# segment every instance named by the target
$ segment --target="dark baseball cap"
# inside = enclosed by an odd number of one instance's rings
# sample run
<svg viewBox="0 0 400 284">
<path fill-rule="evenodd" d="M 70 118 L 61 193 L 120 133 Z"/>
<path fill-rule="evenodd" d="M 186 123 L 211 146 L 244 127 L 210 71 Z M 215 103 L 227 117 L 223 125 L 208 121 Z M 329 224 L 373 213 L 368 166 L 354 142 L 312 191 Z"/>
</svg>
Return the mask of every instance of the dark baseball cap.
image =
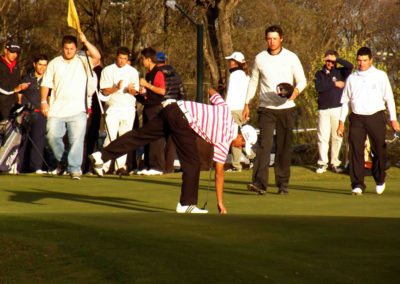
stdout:
<svg viewBox="0 0 400 284">
<path fill-rule="evenodd" d="M 156 55 L 156 61 L 159 62 L 165 62 L 167 59 L 167 57 L 165 53 L 163 52 L 157 52 Z"/>
<path fill-rule="evenodd" d="M 11 41 L 13 40 L 7 42 L 5 48 L 9 50 L 10 52 L 15 53 L 15 52 L 19 53 L 21 51 L 21 47 L 20 44 L 15 41 Z"/>
</svg>

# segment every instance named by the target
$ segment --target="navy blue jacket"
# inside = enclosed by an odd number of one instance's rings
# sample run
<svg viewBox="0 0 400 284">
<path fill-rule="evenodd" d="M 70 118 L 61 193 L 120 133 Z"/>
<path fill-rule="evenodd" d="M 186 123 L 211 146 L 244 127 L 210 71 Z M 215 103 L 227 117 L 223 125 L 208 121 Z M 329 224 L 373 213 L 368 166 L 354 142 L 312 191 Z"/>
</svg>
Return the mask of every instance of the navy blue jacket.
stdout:
<svg viewBox="0 0 400 284">
<path fill-rule="evenodd" d="M 347 78 L 351 73 L 353 69 L 353 65 L 349 62 L 343 59 L 337 58 L 336 62 L 340 64 L 344 67 L 335 67 L 329 72 L 325 66 L 320 70 L 316 72 L 315 77 L 315 87 L 318 94 L 318 109 L 321 110 L 332 108 L 341 107 L 341 102 L 340 104 L 343 89 L 337 88 L 335 85 L 335 81 L 341 81 L 345 82 Z"/>
</svg>

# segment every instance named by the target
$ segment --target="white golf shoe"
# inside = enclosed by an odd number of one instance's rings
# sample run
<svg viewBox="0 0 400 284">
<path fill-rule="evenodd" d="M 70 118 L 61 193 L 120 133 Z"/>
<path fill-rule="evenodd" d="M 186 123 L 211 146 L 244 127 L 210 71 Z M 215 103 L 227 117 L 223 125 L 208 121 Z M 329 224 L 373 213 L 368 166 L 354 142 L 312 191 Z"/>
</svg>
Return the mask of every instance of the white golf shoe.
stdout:
<svg viewBox="0 0 400 284">
<path fill-rule="evenodd" d="M 352 195 L 358 196 L 362 195 L 363 192 L 361 188 L 357 187 L 353 189 L 352 190 Z"/>
<path fill-rule="evenodd" d="M 208 210 L 198 208 L 196 205 L 182 205 L 179 203 L 178 203 L 176 208 L 176 212 L 179 213 L 196 214 L 207 214 L 208 212 Z"/>
<path fill-rule="evenodd" d="M 376 192 L 379 196 L 380 195 L 384 192 L 385 188 L 385 183 L 381 184 L 383 185 L 376 185 Z"/>
<path fill-rule="evenodd" d="M 91 160 L 93 164 L 93 168 L 96 174 L 100 177 L 101 177 L 104 175 L 103 166 L 104 163 L 101 157 L 101 152 L 97 151 L 99 152 L 95 152 L 90 155 L 89 154 L 89 159 Z"/>
</svg>

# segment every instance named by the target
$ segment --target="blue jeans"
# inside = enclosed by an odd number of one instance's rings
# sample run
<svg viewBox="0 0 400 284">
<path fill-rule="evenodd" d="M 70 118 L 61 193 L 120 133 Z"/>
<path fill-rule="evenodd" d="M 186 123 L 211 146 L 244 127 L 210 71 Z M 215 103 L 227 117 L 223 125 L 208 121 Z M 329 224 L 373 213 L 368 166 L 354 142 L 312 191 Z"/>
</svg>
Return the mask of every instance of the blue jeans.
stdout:
<svg viewBox="0 0 400 284">
<path fill-rule="evenodd" d="M 63 137 L 67 131 L 69 145 L 68 160 L 68 173 L 79 173 L 81 170 L 81 166 L 83 158 L 83 147 L 87 120 L 86 113 L 82 112 L 73 116 L 60 118 L 56 117 L 49 117 L 47 123 L 47 138 L 50 146 L 58 162 L 61 161 L 65 148 Z"/>
</svg>

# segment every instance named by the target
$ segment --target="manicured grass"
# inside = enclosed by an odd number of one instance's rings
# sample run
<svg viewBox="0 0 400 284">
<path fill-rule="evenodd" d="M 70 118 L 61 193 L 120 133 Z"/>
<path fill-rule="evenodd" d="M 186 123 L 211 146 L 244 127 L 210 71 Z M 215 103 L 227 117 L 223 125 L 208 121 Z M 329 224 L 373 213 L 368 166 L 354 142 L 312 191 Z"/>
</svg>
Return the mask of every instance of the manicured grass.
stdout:
<svg viewBox="0 0 400 284">
<path fill-rule="evenodd" d="M 225 199 L 229 215 L 221 216 L 216 213 L 214 190 L 208 193 L 209 216 L 180 215 L 173 213 L 179 196 L 180 174 L 149 178 L 145 177 L 105 178 L 86 177 L 79 181 L 73 181 L 66 177 L 8 176 L 0 175 L 0 283 L 324 283 L 398 283 L 398 261 L 400 257 L 400 168 L 391 168 L 388 173 L 387 190 L 381 197 L 374 194 L 374 183 L 371 177 L 367 178 L 367 193 L 359 197 L 350 196 L 348 176 L 329 173 L 321 175 L 314 174 L 311 169 L 294 167 L 289 196 L 275 195 L 276 188 L 272 186 L 264 197 L 244 190 L 252 174 L 247 171 L 240 173 L 226 173 Z M 207 196 L 208 172 L 202 172 L 199 205 L 202 206 Z"/>
</svg>

